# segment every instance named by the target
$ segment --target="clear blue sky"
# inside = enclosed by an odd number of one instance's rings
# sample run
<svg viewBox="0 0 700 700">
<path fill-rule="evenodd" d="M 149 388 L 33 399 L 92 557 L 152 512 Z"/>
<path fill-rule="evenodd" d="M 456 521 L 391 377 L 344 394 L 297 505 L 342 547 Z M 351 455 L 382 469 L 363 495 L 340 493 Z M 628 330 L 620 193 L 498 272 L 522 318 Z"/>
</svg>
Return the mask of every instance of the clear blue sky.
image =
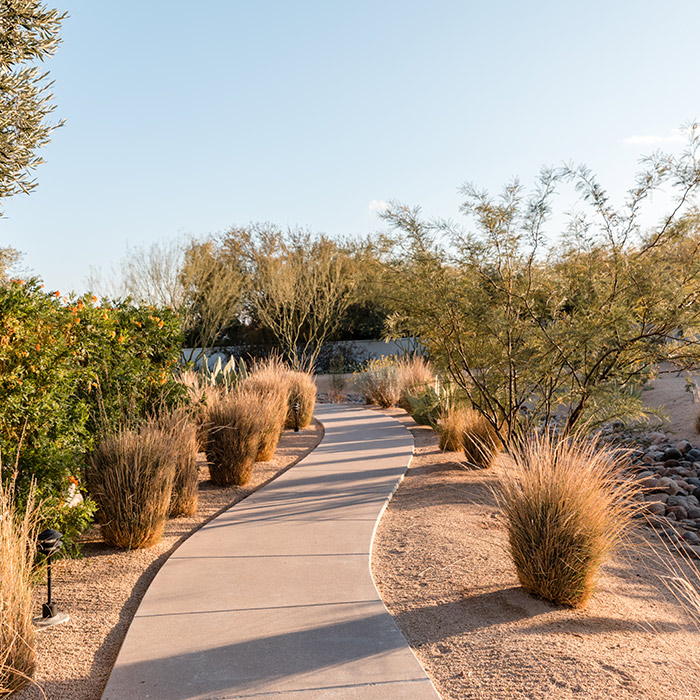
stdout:
<svg viewBox="0 0 700 700">
<path fill-rule="evenodd" d="M 55 81 L 56 115 L 67 120 L 44 151 L 47 162 L 36 171 L 39 187 L 30 195 L 7 200 L 0 224 L 0 243 L 25 251 L 24 265 L 43 277 L 49 288 L 82 290 L 90 265 L 108 267 L 131 247 L 184 234 L 201 236 L 253 221 L 306 226 L 332 235 L 363 234 L 382 228 L 370 202 L 394 199 L 422 206 L 428 216 L 457 217 L 458 188 L 466 179 L 495 190 L 515 174 L 529 183 L 541 165 L 585 161 L 614 192 L 628 188 L 639 156 L 657 147 L 677 148 L 671 130 L 700 115 L 699 1 L 516 2 L 384 0 L 343 2 L 210 0 L 205 3 L 156 0 L 54 0 L 50 3 L 70 12 L 57 56 L 47 64 Z"/>
</svg>

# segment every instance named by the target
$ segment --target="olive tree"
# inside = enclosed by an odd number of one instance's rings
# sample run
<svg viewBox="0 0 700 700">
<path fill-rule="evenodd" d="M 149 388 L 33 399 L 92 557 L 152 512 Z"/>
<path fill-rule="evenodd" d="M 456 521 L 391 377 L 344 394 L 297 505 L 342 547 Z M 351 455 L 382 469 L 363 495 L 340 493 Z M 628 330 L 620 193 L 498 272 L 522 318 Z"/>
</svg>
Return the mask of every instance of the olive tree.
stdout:
<svg viewBox="0 0 700 700">
<path fill-rule="evenodd" d="M 473 406 L 509 441 L 522 428 L 560 423 L 567 432 L 617 417 L 628 419 L 642 416 L 641 385 L 664 360 L 681 369 L 700 366 L 700 216 L 692 205 L 700 182 L 697 126 L 688 127 L 689 147 L 678 157 L 658 153 L 649 158 L 622 206 L 614 208 L 609 195 L 585 166 L 542 170 L 534 191 L 528 194 L 518 181 L 511 182 L 496 199 L 468 183 L 461 190 L 465 200 L 460 210 L 472 220 L 473 228 L 424 219 L 417 208 L 394 204 L 383 214 L 393 231 L 384 241 L 382 268 L 393 284 L 384 285 L 396 310 L 390 323 L 419 336 L 439 365 L 465 393 Z M 574 184 L 583 208 L 569 216 L 565 232 L 551 240 L 544 234 L 556 189 L 566 183 Z M 661 187 L 672 194 L 668 214 L 655 226 L 645 230 L 640 220 L 646 198 Z"/>
<path fill-rule="evenodd" d="M 37 185 L 31 173 L 43 161 L 35 151 L 48 143 L 52 132 L 61 122 L 52 124 L 47 121 L 55 107 L 47 72 L 41 70 L 36 64 L 53 55 L 60 41 L 59 32 L 62 21 L 66 16 L 36 0 L 3 0 L 0 4 L 0 201 L 21 192 L 28 193 Z"/>
</svg>

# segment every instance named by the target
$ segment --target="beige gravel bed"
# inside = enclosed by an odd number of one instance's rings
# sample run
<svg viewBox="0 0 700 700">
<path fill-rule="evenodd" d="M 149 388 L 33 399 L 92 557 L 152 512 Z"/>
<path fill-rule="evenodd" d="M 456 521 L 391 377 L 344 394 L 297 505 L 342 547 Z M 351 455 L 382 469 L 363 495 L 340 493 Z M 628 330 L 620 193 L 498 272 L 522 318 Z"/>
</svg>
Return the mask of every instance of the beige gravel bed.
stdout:
<svg viewBox="0 0 700 700">
<path fill-rule="evenodd" d="M 321 440 L 323 433 L 321 425 L 315 421 L 310 427 L 299 432 L 285 431 L 272 461 L 256 464 L 251 482 L 245 487 L 216 488 L 210 481 L 204 455 L 200 454 L 199 506 L 195 517 L 168 520 L 162 541 L 152 548 L 127 552 L 117 550 L 104 544 L 99 538 L 99 531 L 95 527 L 83 549 L 83 559 L 58 561 L 54 568 L 54 598 L 61 610 L 70 614 L 70 622 L 39 633 L 37 637 L 38 668 L 35 679 L 50 700 L 99 700 L 127 629 L 143 595 L 160 567 L 177 546 L 195 530 L 224 509 L 238 502 L 308 454 Z M 29 686 L 13 696 L 13 700 L 35 700 L 45 696 L 37 686 Z M 40 586 L 35 594 L 38 613 L 45 596 L 45 586 Z"/>
<path fill-rule="evenodd" d="M 700 668 L 697 662 L 700 635 L 658 579 L 661 570 L 645 544 L 632 545 L 605 567 L 597 593 L 584 611 L 560 608 L 528 596 L 519 585 L 507 553 L 507 540 L 491 490 L 498 476 L 498 467 L 488 471 L 466 471 L 459 466 L 460 454 L 440 452 L 434 431 L 418 425 L 399 408 L 388 411 L 413 431 L 416 447 L 413 462 L 378 526 L 373 553 L 373 575 L 385 603 L 445 700 L 554 699 L 652 699 L 675 700 L 700 698 Z"/>
</svg>

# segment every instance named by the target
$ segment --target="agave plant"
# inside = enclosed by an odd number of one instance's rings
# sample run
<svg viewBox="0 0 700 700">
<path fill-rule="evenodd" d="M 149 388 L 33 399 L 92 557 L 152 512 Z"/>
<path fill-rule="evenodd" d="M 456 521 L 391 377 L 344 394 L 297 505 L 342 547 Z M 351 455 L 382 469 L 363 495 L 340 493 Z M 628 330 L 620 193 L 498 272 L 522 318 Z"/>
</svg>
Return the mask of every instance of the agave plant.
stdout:
<svg viewBox="0 0 700 700">
<path fill-rule="evenodd" d="M 219 356 L 212 370 L 206 361 L 202 363 L 200 371 L 202 382 L 205 385 L 222 387 L 226 392 L 230 391 L 240 383 L 246 379 L 248 375 L 246 366 L 244 361 L 240 358 L 237 363 L 235 359 L 232 355 L 224 366 Z"/>
</svg>

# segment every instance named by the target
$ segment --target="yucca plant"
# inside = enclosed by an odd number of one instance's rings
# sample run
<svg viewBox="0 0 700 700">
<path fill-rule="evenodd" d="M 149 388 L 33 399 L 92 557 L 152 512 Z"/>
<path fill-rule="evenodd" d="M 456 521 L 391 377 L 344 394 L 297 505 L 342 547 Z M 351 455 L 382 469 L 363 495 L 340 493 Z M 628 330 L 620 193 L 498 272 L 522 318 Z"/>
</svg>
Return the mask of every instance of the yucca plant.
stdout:
<svg viewBox="0 0 700 700">
<path fill-rule="evenodd" d="M 511 556 L 521 585 L 531 594 L 555 603 L 578 608 L 586 604 L 594 591 L 599 569 L 621 541 L 639 507 L 632 481 L 620 478 L 626 461 L 623 454 L 578 437 L 562 439 L 546 433 L 532 436 L 520 447 L 512 450 L 505 464 L 497 494 L 507 529 Z"/>
<path fill-rule="evenodd" d="M 152 421 L 137 429 L 120 429 L 115 433 L 102 439 L 89 457 L 86 472 L 89 492 L 98 506 L 97 516 L 105 542 L 121 549 L 134 549 L 148 547 L 157 543 L 161 538 L 169 507 L 175 474 L 175 464 L 172 453 L 171 436 Z"/>
<path fill-rule="evenodd" d="M 25 507 L 21 510 L 16 506 L 14 483 L 4 485 L 0 481 L 0 696 L 9 695 L 30 683 L 35 670 L 34 629 L 32 622 L 32 579 L 34 571 L 37 513 L 33 486 L 29 491 Z"/>
</svg>

